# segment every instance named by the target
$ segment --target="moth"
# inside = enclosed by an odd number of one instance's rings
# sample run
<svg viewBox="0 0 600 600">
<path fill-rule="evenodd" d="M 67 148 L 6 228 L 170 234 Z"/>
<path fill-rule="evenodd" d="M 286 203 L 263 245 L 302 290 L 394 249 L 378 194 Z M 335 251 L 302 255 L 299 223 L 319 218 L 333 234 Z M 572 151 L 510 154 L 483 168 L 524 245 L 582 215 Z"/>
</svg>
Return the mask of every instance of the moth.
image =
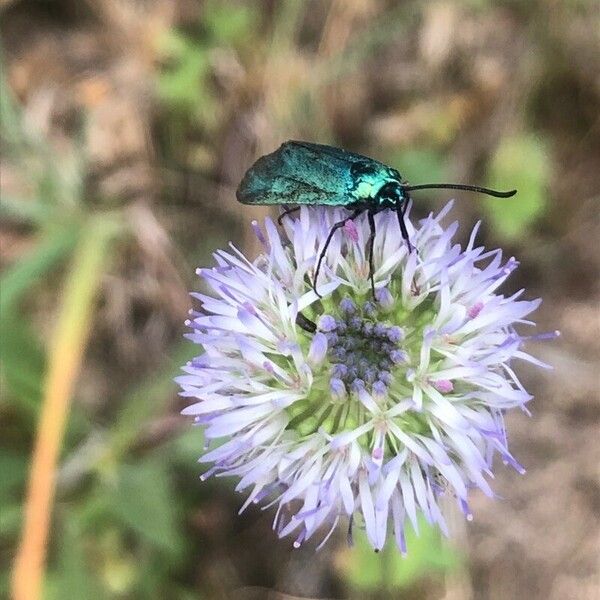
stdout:
<svg viewBox="0 0 600 600">
<path fill-rule="evenodd" d="M 279 219 L 280 224 L 284 217 L 298 210 L 303 205 L 313 206 L 342 207 L 350 211 L 349 215 L 333 225 L 317 260 L 312 286 L 317 296 L 321 297 L 317 290 L 317 282 L 322 262 L 335 232 L 347 223 L 366 212 L 370 230 L 367 248 L 372 292 L 375 296 L 373 256 L 373 247 L 376 234 L 375 215 L 383 210 L 393 210 L 397 215 L 401 234 L 411 251 L 413 250 L 405 223 L 405 213 L 410 199 L 409 192 L 425 189 L 457 189 L 477 192 L 500 198 L 507 198 L 516 194 L 516 190 L 502 192 L 478 186 L 449 183 L 433 183 L 410 185 L 397 170 L 374 159 L 336 147 L 302 141 L 287 141 L 272 153 L 259 158 L 245 174 L 235 194 L 240 203 L 254 205 L 281 205 L 285 208 Z"/>
</svg>

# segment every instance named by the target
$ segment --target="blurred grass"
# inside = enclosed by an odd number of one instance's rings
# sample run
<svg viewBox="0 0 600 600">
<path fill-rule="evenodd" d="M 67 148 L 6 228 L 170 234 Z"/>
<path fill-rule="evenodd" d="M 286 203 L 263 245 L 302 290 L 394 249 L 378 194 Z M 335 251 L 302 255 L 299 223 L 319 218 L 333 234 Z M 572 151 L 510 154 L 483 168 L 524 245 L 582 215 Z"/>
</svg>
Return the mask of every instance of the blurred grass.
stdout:
<svg viewBox="0 0 600 600">
<path fill-rule="evenodd" d="M 22 540 L 15 561 L 13 576 L 13 595 L 18 600 L 39 597 L 45 569 L 45 559 L 49 524 L 53 501 L 58 456 L 61 448 L 73 390 L 81 365 L 90 330 L 94 299 L 99 285 L 110 240 L 115 234 L 114 224 L 106 219 L 95 218 L 82 230 L 80 242 L 74 252 L 73 264 L 66 278 L 63 300 L 60 308 L 52 345 L 48 354 L 48 367 L 32 459 L 25 507 Z"/>
</svg>

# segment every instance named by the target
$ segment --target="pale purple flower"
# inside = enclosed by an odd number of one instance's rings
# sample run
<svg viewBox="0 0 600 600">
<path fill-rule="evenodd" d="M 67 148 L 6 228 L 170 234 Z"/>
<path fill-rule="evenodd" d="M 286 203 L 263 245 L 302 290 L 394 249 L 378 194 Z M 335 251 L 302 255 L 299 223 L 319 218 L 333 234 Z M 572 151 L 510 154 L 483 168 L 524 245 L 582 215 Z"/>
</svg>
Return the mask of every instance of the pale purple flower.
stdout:
<svg viewBox="0 0 600 600">
<path fill-rule="evenodd" d="M 210 448 L 200 460 L 213 466 L 203 475 L 238 477 L 237 489 L 248 494 L 241 511 L 253 502 L 276 507 L 273 527 L 280 536 L 295 535 L 295 547 L 317 534 L 322 545 L 342 520 L 352 535 L 352 526 L 363 526 L 374 550 L 382 549 L 389 533 L 404 553 L 407 522 L 418 532 L 418 514 L 447 533 L 440 497 L 452 497 L 468 519 L 472 518 L 467 498 L 474 487 L 493 497 L 490 481 L 495 453 L 521 473 L 525 471 L 508 451 L 503 415 L 509 408 L 525 409 L 531 398 L 513 371 L 513 358 L 547 366 L 523 351 L 524 340 L 514 326 L 533 324 L 525 319 L 541 302 L 522 300 L 522 291 L 507 297 L 497 291 L 518 264 L 514 257 L 503 263 L 501 250 L 486 251 L 475 244 L 476 226 L 465 249 L 453 241 L 458 223 L 445 228 L 440 224 L 451 208 L 451 202 L 436 216 L 431 215 L 415 227 L 406 222 L 415 251 L 410 252 L 400 233 L 396 216 L 387 210 L 377 215 L 374 254 L 376 299 L 372 296 L 366 247 L 369 231 L 366 216 L 336 233 L 325 257 L 318 284 L 321 300 L 312 289 L 312 272 L 331 226 L 348 214 L 341 209 L 302 208 L 297 219 L 284 219 L 285 237 L 269 218 L 262 229 L 252 223 L 265 252 L 251 262 L 236 249 L 215 252 L 216 267 L 198 271 L 213 295 L 193 294 L 201 303 L 201 311 L 190 314 L 191 340 L 203 346 L 203 352 L 183 369 L 187 374 L 178 378 L 183 394 L 194 402 L 183 411 L 202 425 Z M 297 315 L 317 326 L 314 332 L 298 326 Z"/>
</svg>

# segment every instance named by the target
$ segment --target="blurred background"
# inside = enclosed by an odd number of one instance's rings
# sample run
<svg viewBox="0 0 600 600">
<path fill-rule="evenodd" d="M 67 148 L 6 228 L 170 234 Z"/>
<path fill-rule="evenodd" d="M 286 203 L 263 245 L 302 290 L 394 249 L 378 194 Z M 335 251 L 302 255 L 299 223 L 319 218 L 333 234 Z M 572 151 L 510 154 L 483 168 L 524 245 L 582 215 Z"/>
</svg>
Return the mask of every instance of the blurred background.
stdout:
<svg viewBox="0 0 600 600">
<path fill-rule="evenodd" d="M 0 409 L 0 598 L 9 596 L 11 570 L 21 538 L 29 468 L 40 414 L 59 427 L 65 417 L 50 521 L 44 599 L 288 599 L 297 598 L 591 599 L 600 597 L 600 431 L 599 366 L 600 12 L 594 0 L 404 0 L 241 1 L 211 0 L 1 0 L 1 245 L 0 358 L 2 362 Z M 485 220 L 480 240 L 519 258 L 522 264 L 504 291 L 527 287 L 527 296 L 545 298 L 535 317 L 541 331 L 561 330 L 562 338 L 531 349 L 555 368 L 550 372 L 518 366 L 527 388 L 534 393 L 533 418 L 511 413 L 508 422 L 514 453 L 529 471 L 522 477 L 498 464 L 495 502 L 474 494 L 472 524 L 456 520 L 453 539 L 445 542 L 429 530 L 409 542 L 409 558 L 401 559 L 393 547 L 376 556 L 361 543 L 348 550 L 343 532 L 316 556 L 311 545 L 293 551 L 290 539 L 277 540 L 271 530 L 272 513 L 255 507 L 237 517 L 242 500 L 228 480 L 199 481 L 202 434 L 178 414 L 184 405 L 171 378 L 198 349 L 182 339 L 191 289 L 199 289 L 194 268 L 212 264 L 211 252 L 232 240 L 252 257 L 258 252 L 249 223 L 269 211 L 237 204 L 235 187 L 252 160 L 291 138 L 331 143 L 372 156 L 396 167 L 412 183 L 455 181 L 520 190 L 516 199 L 502 200 L 458 193 L 454 215 L 460 219 L 462 240 L 478 218 Z M 418 217 L 440 208 L 450 197 L 447 192 L 420 192 L 412 213 Z"/>
</svg>

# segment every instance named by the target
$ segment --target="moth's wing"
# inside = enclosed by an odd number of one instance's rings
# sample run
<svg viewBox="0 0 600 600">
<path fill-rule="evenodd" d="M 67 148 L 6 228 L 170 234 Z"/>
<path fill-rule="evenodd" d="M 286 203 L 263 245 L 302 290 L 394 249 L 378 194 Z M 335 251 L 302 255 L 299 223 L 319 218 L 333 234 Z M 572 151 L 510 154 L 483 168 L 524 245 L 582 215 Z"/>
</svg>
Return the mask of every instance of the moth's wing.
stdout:
<svg viewBox="0 0 600 600">
<path fill-rule="evenodd" d="M 237 191 L 237 197 L 240 202 L 248 204 L 268 204 L 343 205 L 348 202 L 348 192 L 352 183 L 350 169 L 354 160 L 348 155 L 357 156 L 332 147 L 304 142 L 288 141 L 274 152 L 258 159 L 245 175 Z"/>
<path fill-rule="evenodd" d="M 360 154 L 332 146 L 302 141 L 288 141 L 283 146 L 289 145 L 295 147 L 300 147 L 306 150 L 322 156 L 327 156 L 330 160 L 337 161 L 342 161 L 350 165 L 357 162 L 366 163 L 370 163 L 385 166 L 378 161 Z"/>
</svg>

